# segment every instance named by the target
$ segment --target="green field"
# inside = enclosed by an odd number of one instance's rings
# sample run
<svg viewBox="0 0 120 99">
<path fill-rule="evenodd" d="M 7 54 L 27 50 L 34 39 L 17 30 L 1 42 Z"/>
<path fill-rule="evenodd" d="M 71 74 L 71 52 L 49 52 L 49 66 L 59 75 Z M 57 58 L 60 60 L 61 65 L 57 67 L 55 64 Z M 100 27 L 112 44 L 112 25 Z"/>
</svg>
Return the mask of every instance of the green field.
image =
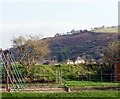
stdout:
<svg viewBox="0 0 120 99">
<path fill-rule="evenodd" d="M 118 91 L 94 91 L 92 92 L 70 92 L 56 93 L 46 93 L 32 92 L 18 92 L 14 93 L 16 92 L 12 93 L 2 93 L 2 97 L 4 98 L 7 97 L 11 98 L 24 97 L 22 98 L 29 97 L 45 97 L 43 98 L 48 97 L 60 97 L 58 98 L 63 97 L 118 97 Z"/>
<path fill-rule="evenodd" d="M 32 87 L 36 86 L 34 87 L 40 86 L 44 86 L 57 87 L 63 87 L 65 83 L 66 82 L 67 86 L 72 87 L 113 87 L 117 86 L 115 87 L 120 86 L 120 84 L 119 84 L 115 82 L 99 82 L 87 81 L 65 81 L 61 84 L 56 83 L 58 84 L 55 83 L 26 83 L 26 86 L 28 87 Z"/>
<path fill-rule="evenodd" d="M 67 85 L 70 87 L 88 87 L 88 86 L 92 87 L 96 86 L 97 87 L 102 87 L 115 86 L 119 86 L 119 84 L 118 83 L 108 82 L 100 82 L 86 81 L 66 81 Z"/>
<path fill-rule="evenodd" d="M 97 91 L 93 90 L 86 90 L 88 91 L 74 92 L 45 92 L 47 93 L 43 92 L 13 92 L 9 93 L 7 92 L 3 92 L 2 95 L 3 99 L 6 98 L 12 99 L 15 98 L 15 99 L 22 98 L 22 99 L 31 97 L 33 99 L 34 96 L 34 98 L 38 97 L 42 97 L 39 99 L 43 98 L 41 99 L 46 99 L 46 98 L 48 99 L 48 97 L 52 98 L 56 98 L 59 99 L 63 97 L 67 97 L 65 98 L 72 97 L 98 97 L 96 98 L 102 97 L 106 97 L 106 99 L 108 99 L 108 97 L 116 97 L 117 99 L 119 92 L 116 90 L 106 90 L 102 91 L 98 90 Z M 119 86 L 119 84 L 118 83 L 106 82 L 100 82 L 84 81 L 66 81 L 66 83 L 69 87 L 73 88 L 71 87 L 97 87 L 101 86 L 102 87 L 115 86 Z M 33 86 L 37 88 L 38 88 L 37 86 L 43 85 L 44 87 L 44 84 L 42 83 L 32 83 L 30 84 L 30 83 L 25 85 L 29 86 Z M 58 86 L 57 83 L 56 86 Z"/>
<path fill-rule="evenodd" d="M 66 83 L 68 87 L 116 87 L 120 86 L 120 84 L 116 82 L 100 82 L 86 81 L 63 81 L 62 84 L 56 83 L 26 83 L 26 85 L 25 86 L 29 88 L 30 87 L 35 87 L 33 88 L 37 87 L 35 88 L 47 86 L 52 87 L 64 87 L 65 83 Z M 2 85 L 5 87 L 5 84 Z M 11 83 L 10 86 L 12 86 Z"/>
</svg>

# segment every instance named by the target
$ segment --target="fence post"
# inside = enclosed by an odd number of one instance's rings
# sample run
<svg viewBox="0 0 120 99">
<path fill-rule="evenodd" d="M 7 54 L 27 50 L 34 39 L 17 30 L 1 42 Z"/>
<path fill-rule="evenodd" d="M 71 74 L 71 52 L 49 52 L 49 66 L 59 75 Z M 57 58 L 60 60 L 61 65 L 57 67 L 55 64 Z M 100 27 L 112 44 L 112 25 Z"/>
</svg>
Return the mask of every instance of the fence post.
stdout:
<svg viewBox="0 0 120 99">
<path fill-rule="evenodd" d="M 112 82 L 112 72 L 110 76 L 111 76 L 110 79 L 111 77 L 111 82 Z"/>
<path fill-rule="evenodd" d="M 103 80 L 103 78 L 102 75 L 103 77 L 102 73 L 102 69 L 101 71 L 101 83 Z"/>
</svg>

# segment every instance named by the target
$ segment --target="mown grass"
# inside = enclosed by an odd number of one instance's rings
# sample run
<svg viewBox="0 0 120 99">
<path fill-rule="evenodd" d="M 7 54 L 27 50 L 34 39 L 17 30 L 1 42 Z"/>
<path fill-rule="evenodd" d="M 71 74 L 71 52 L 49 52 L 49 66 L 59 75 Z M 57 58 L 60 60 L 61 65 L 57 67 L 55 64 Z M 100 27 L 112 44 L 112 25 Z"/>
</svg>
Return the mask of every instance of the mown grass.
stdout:
<svg viewBox="0 0 120 99">
<path fill-rule="evenodd" d="M 21 98 L 19 99 L 29 98 L 33 98 L 31 99 L 37 98 L 42 99 L 40 98 L 44 99 L 48 99 L 50 98 L 54 99 L 55 98 L 60 99 L 64 97 L 67 98 L 71 98 L 75 97 L 79 99 L 79 97 L 92 97 L 101 98 L 99 97 L 103 98 L 103 97 L 107 99 L 109 99 L 109 97 L 117 97 L 114 99 L 118 98 L 119 99 L 118 96 L 119 92 L 116 90 L 108 90 L 104 91 L 90 91 L 74 92 L 45 92 L 47 93 L 43 92 L 45 93 L 41 92 L 16 92 L 10 93 L 6 92 L 2 93 L 2 98 L 5 99 L 3 98 L 12 99 L 16 99 Z M 66 81 L 67 85 L 70 87 L 89 87 L 89 86 L 93 87 L 104 86 L 104 87 L 111 86 L 116 86 L 120 85 L 118 83 L 106 82 L 100 82 L 84 81 Z M 33 85 L 35 84 L 31 85 L 37 88 L 39 87 L 35 86 Z M 36 84 L 41 85 L 41 83 L 38 83 Z"/>
<path fill-rule="evenodd" d="M 95 91 L 91 92 L 67 92 L 53 93 L 46 93 L 32 92 L 15 92 L 11 93 L 5 92 L 7 93 L 2 93 L 2 97 L 4 98 L 7 97 L 12 98 L 16 98 L 16 99 L 20 97 L 24 97 L 22 98 L 29 97 L 45 97 L 43 98 L 48 97 L 46 98 L 53 97 L 60 97 L 58 98 L 63 97 L 118 97 L 118 91 Z"/>
<path fill-rule="evenodd" d="M 70 87 L 89 87 L 87 86 L 95 87 L 93 86 L 100 87 L 98 86 L 102 87 L 115 86 L 120 86 L 118 83 L 108 82 L 100 82 L 86 81 L 66 81 L 66 84 Z"/>
<path fill-rule="evenodd" d="M 66 83 L 68 87 L 118 87 L 119 86 L 120 88 L 120 84 L 116 82 L 100 82 L 86 81 L 65 81 L 61 84 L 57 83 L 38 83 L 40 82 L 36 83 L 27 83 L 24 85 L 28 88 L 33 88 L 46 87 L 46 86 L 49 87 L 64 87 L 65 83 Z M 10 86 L 12 86 L 11 83 Z M 4 87 L 6 86 L 4 85 L 3 85 Z"/>
<path fill-rule="evenodd" d="M 86 81 L 64 81 L 62 84 L 56 83 L 27 83 L 26 86 L 29 87 L 38 87 L 42 86 L 42 87 L 46 86 L 53 87 L 64 87 L 65 82 L 66 82 L 66 84 L 70 87 L 90 87 L 88 86 L 93 87 L 106 87 L 110 86 L 111 87 L 115 87 L 120 86 L 120 84 L 115 82 L 100 82 Z"/>
</svg>

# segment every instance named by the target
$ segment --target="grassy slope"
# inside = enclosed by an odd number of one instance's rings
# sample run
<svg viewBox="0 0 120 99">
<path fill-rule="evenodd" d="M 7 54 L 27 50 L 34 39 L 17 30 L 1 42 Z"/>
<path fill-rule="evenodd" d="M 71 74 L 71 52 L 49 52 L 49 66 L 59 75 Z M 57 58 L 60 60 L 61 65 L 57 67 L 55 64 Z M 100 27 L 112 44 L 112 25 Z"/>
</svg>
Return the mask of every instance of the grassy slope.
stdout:
<svg viewBox="0 0 120 99">
<path fill-rule="evenodd" d="M 37 65 L 32 67 L 34 68 L 31 68 L 31 72 L 30 70 L 31 75 L 35 75 L 33 76 L 37 78 L 39 75 L 41 78 L 45 78 L 44 77 L 49 80 L 56 80 L 56 69 L 57 71 L 60 70 L 62 71 L 62 77 L 65 78 L 63 77 L 68 77 L 70 75 L 76 75 L 74 76 L 78 75 L 75 73 L 79 70 L 81 73 L 86 74 L 83 72 L 88 72 L 88 71 L 84 69 L 84 65 L 80 64 L 82 65 L 69 65 L 63 64 L 59 67 L 58 67 L 54 65 Z M 32 73 L 32 72 L 36 72 L 37 73 Z"/>
<path fill-rule="evenodd" d="M 95 32 L 103 32 L 106 33 L 104 32 L 109 33 L 118 33 L 118 29 L 116 28 L 107 28 L 103 29 L 93 30 Z"/>
<path fill-rule="evenodd" d="M 11 93 L 2 93 L 3 98 L 4 97 L 8 97 L 11 98 L 9 97 L 13 98 L 14 96 L 14 98 L 21 97 L 25 97 L 23 98 L 28 97 L 118 97 L 118 91 L 96 91 L 92 92 L 71 92 L 67 93 L 69 92 L 57 93 L 46 93 L 32 92 L 27 92 L 29 93 L 25 92 L 27 93 L 23 92 Z"/>
</svg>

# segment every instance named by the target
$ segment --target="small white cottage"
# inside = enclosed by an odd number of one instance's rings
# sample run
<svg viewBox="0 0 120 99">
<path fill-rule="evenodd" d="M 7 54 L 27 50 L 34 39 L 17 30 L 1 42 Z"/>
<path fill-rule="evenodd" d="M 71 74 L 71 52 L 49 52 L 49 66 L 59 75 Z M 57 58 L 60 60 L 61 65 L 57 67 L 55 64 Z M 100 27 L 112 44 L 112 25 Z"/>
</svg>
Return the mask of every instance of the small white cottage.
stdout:
<svg viewBox="0 0 120 99">
<path fill-rule="evenodd" d="M 74 62 L 73 61 L 68 59 L 66 62 L 68 63 L 66 64 L 74 64 Z"/>
<path fill-rule="evenodd" d="M 81 57 L 77 57 L 76 62 L 75 60 L 75 64 L 84 64 L 85 63 L 85 59 L 84 61 Z"/>
</svg>

